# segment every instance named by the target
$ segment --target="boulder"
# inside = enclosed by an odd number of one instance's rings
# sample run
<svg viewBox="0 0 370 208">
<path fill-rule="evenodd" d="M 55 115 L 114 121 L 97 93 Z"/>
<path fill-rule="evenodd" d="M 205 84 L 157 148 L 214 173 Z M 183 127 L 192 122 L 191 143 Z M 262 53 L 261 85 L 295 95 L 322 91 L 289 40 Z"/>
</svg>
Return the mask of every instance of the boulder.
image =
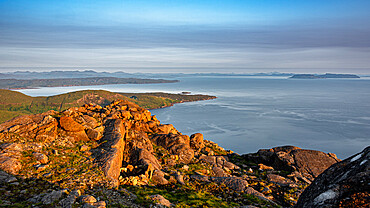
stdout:
<svg viewBox="0 0 370 208">
<path fill-rule="evenodd" d="M 152 136 L 152 140 L 156 145 L 161 146 L 166 149 L 172 154 L 174 155 L 178 155 L 179 161 L 186 164 L 190 162 L 194 156 L 194 151 L 190 148 L 189 143 L 189 137 L 184 135 L 170 134 L 160 134 Z"/>
<path fill-rule="evenodd" d="M 48 193 L 42 197 L 41 201 L 44 205 L 48 205 L 51 204 L 56 201 L 60 199 L 61 198 L 63 193 L 64 193 L 63 190 L 57 190 L 59 191 L 54 190 L 49 193 Z"/>
<path fill-rule="evenodd" d="M 212 170 L 214 173 L 216 177 L 225 177 L 229 176 L 222 168 L 218 167 L 213 167 Z"/>
<path fill-rule="evenodd" d="M 97 199 L 94 197 L 90 195 L 84 195 L 80 197 L 80 201 L 83 203 L 93 203 L 97 202 Z"/>
<path fill-rule="evenodd" d="M 178 133 L 176 129 L 174 128 L 172 124 L 162 124 L 157 126 L 158 130 L 158 133 L 161 134 L 167 134 L 172 133 L 176 134 Z"/>
<path fill-rule="evenodd" d="M 94 129 L 87 129 L 86 132 L 86 134 L 90 140 L 99 140 L 101 138 L 101 134 L 98 130 Z"/>
<path fill-rule="evenodd" d="M 201 155 L 198 159 L 204 162 L 207 162 L 208 164 L 220 167 L 231 170 L 235 169 L 239 169 L 239 167 L 232 163 L 228 161 L 228 157 L 226 156 L 219 156 Z"/>
<path fill-rule="evenodd" d="M 197 181 L 205 182 L 209 183 L 210 181 L 208 176 L 198 175 L 190 175 L 190 178 Z"/>
<path fill-rule="evenodd" d="M 310 207 L 353 207 L 370 207 L 370 152 L 370 146 L 359 153 L 333 165 L 321 174 L 313 181 L 309 187 L 307 187 L 301 195 L 296 205 L 297 208 Z"/>
<path fill-rule="evenodd" d="M 196 151 L 199 151 L 205 146 L 203 142 L 203 134 L 199 133 L 196 133 L 190 136 L 190 147 Z"/>
<path fill-rule="evenodd" d="M 135 155 L 137 155 L 137 149 L 144 149 L 151 153 L 153 152 L 153 146 L 151 141 L 148 137 L 146 133 L 141 131 L 129 131 L 126 135 L 126 140 L 125 138 L 126 144 L 126 151 L 127 149 L 126 155 L 127 157 L 131 157 L 135 158 Z M 128 160 L 130 158 L 128 158 L 124 160 Z M 136 159 L 135 161 L 132 162 L 136 162 Z"/>
<path fill-rule="evenodd" d="M 39 153 L 34 152 L 33 155 L 37 161 L 38 161 L 43 164 L 47 163 L 48 162 L 48 158 L 45 154 Z"/>
<path fill-rule="evenodd" d="M 159 170 L 155 170 L 153 173 L 152 177 L 151 179 L 153 184 L 158 185 L 165 185 L 169 183 L 167 179 L 165 179 L 164 174 L 163 172 Z"/>
<path fill-rule="evenodd" d="M 66 131 L 69 132 L 79 132 L 84 131 L 85 127 L 78 123 L 71 117 L 67 116 L 64 116 L 60 118 L 59 121 L 60 126 Z"/>
<path fill-rule="evenodd" d="M 261 171 L 270 171 L 274 170 L 274 168 L 263 164 L 261 163 L 259 164 L 258 164 L 260 172 Z"/>
<path fill-rule="evenodd" d="M 242 192 L 243 191 L 247 188 L 248 184 L 248 182 L 247 181 L 242 179 L 243 178 L 235 177 L 211 177 L 211 180 L 214 182 L 221 184 L 223 184 L 228 187 L 238 192 Z"/>
<path fill-rule="evenodd" d="M 82 115 L 83 123 L 86 127 L 89 127 L 93 129 L 97 127 L 98 125 L 98 123 L 95 118 L 92 117 L 87 115 Z"/>
<path fill-rule="evenodd" d="M 266 165 L 272 166 L 275 170 L 281 170 L 293 172 L 296 171 L 300 172 L 303 176 L 307 178 L 311 181 L 321 173 L 333 164 L 340 161 L 334 154 L 330 153 L 325 153 L 320 151 L 312 150 L 300 149 L 299 147 L 291 146 L 284 146 L 280 147 L 276 147 L 271 149 L 260 149 L 257 153 L 253 154 L 247 154 L 242 156 L 257 163 L 262 163 Z"/>
<path fill-rule="evenodd" d="M 277 205 L 277 204 L 269 199 L 263 194 L 257 191 L 251 187 L 247 187 L 245 190 L 245 193 L 251 195 L 255 196 L 262 200 L 267 201 L 271 203 L 276 205 L 276 207 L 280 207 L 278 206 Z"/>
<path fill-rule="evenodd" d="M 289 179 L 286 178 L 279 175 L 273 174 L 268 174 L 267 177 L 268 181 L 275 184 L 282 186 L 295 186 L 295 183 Z"/>
<path fill-rule="evenodd" d="M 88 151 L 90 149 L 87 145 L 83 145 L 80 147 L 80 151 L 83 152 Z"/>
<path fill-rule="evenodd" d="M 0 171 L 0 184 L 7 183 L 9 183 L 16 182 L 18 179 L 12 175 L 7 173 L 8 172 L 5 172 L 1 170 Z"/>
<path fill-rule="evenodd" d="M 181 185 L 185 185 L 184 179 L 183 174 L 182 176 L 179 172 L 175 172 L 174 175 L 174 176 L 178 183 L 183 184 Z"/>
<path fill-rule="evenodd" d="M 21 162 L 18 160 L 12 157 L 11 157 L 0 155 L 0 169 L 8 173 L 13 174 L 13 175 L 18 173 L 18 172 L 22 167 Z"/>
<path fill-rule="evenodd" d="M 149 198 L 156 203 L 157 206 L 162 207 L 169 207 L 174 206 L 169 200 L 165 199 L 162 195 L 157 194 L 155 195 L 151 195 Z"/>
<path fill-rule="evenodd" d="M 148 150 L 144 149 L 138 149 L 137 152 L 137 163 L 135 164 L 142 165 L 143 165 L 147 167 L 150 167 L 151 170 L 158 170 L 162 169 L 162 167 L 161 165 L 153 154 L 151 154 Z"/>
</svg>

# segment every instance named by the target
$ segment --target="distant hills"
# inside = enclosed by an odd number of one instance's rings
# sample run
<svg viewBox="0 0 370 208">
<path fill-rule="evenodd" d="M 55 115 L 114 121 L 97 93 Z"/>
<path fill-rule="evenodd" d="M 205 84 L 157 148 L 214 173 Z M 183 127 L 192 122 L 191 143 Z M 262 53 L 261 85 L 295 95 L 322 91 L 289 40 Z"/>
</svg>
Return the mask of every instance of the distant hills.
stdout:
<svg viewBox="0 0 370 208">
<path fill-rule="evenodd" d="M 108 84 L 139 84 L 162 83 L 169 83 L 178 82 L 178 80 L 151 79 L 127 78 L 105 77 L 92 77 L 90 78 L 70 78 L 48 79 L 1 79 L 0 85 L 0 89 L 22 89 L 26 88 L 49 87 L 73 86 L 76 86 L 103 85 Z"/>
<path fill-rule="evenodd" d="M 293 73 L 282 73 L 278 72 L 258 73 L 241 74 L 237 73 L 193 73 L 189 74 L 181 73 L 128 73 L 120 71 L 114 72 L 97 72 L 92 70 L 88 70 L 80 71 L 76 70 L 74 71 L 49 71 L 45 72 L 25 71 L 19 71 L 3 73 L 0 73 L 0 79 L 44 79 L 67 78 L 81 78 L 104 77 L 127 78 L 151 78 L 149 79 L 158 78 L 172 78 L 188 76 L 274 76 L 285 77 L 293 76 Z"/>
<path fill-rule="evenodd" d="M 350 75 L 355 76 L 358 75 L 346 74 L 331 74 L 329 73 L 321 75 L 317 74 L 305 74 L 285 73 L 277 72 L 255 73 L 127 73 L 122 71 L 110 72 L 98 72 L 91 70 L 87 70 L 81 71 L 77 70 L 71 71 L 64 71 L 49 71 L 45 72 L 25 71 L 18 71 L 12 72 L 0 73 L 0 79 L 20 79 L 24 80 L 37 79 L 41 79 L 82 78 L 94 78 L 98 77 L 115 78 L 156 79 L 173 79 L 182 77 L 195 76 L 199 77 L 212 76 L 238 76 L 253 77 L 257 76 L 278 77 L 291 77 L 297 78 L 301 77 L 314 78 L 355 78 L 353 77 L 345 77 Z"/>
<path fill-rule="evenodd" d="M 296 74 L 290 77 L 290 78 L 295 79 L 320 79 L 337 78 L 360 78 L 359 76 L 352 74 L 333 74 L 327 73 L 322 75 L 308 74 Z"/>
<path fill-rule="evenodd" d="M 97 72 L 92 70 L 88 70 L 80 71 L 76 70 L 74 71 L 49 71 L 45 72 L 25 71 L 19 71 L 4 73 L 0 73 L 0 79 L 45 79 L 66 78 L 79 78 L 106 77 L 127 78 L 134 78 L 138 76 L 133 74 L 122 72 Z"/>
</svg>

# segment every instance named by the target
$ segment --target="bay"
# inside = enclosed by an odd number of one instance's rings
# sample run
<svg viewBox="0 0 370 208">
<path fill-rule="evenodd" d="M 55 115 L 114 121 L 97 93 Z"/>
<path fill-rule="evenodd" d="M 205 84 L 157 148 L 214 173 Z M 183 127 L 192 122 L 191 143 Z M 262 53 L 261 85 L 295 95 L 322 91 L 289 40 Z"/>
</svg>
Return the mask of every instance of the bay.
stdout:
<svg viewBox="0 0 370 208">
<path fill-rule="evenodd" d="M 169 108 L 150 110 L 163 123 L 171 123 L 182 133 L 190 135 L 197 132 L 203 133 L 205 138 L 214 141 L 224 148 L 229 149 L 241 154 L 245 153 L 256 152 L 258 149 L 284 145 L 294 145 L 302 148 L 313 149 L 337 154 L 339 158 L 345 158 L 360 151 L 370 144 L 370 79 L 329 79 L 307 80 L 289 79 L 283 77 L 207 76 L 190 76 L 177 78 L 181 81 L 177 83 L 134 85 L 136 84 L 44 88 L 17 90 L 28 95 L 35 96 L 47 96 L 85 89 L 101 89 L 116 92 L 159 92 L 180 93 L 188 90 L 194 94 L 203 94 L 214 95 L 219 98 L 212 100 L 178 104 Z"/>
</svg>

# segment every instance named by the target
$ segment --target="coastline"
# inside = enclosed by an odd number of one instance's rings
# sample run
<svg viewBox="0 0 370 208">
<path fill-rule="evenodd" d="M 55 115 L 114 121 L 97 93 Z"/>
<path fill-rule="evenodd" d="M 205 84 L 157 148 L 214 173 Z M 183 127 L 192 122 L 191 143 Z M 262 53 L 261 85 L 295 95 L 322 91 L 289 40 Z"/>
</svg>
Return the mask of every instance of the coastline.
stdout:
<svg viewBox="0 0 370 208">
<path fill-rule="evenodd" d="M 197 100 L 191 101 L 182 101 L 175 103 L 170 104 L 170 105 L 158 107 L 159 108 L 148 108 L 148 110 L 152 110 L 159 109 L 168 108 L 174 106 L 176 104 L 184 103 L 189 102 L 205 101 L 206 100 L 213 100 L 219 98 L 216 96 L 209 96 L 212 98 L 204 99 Z"/>
</svg>

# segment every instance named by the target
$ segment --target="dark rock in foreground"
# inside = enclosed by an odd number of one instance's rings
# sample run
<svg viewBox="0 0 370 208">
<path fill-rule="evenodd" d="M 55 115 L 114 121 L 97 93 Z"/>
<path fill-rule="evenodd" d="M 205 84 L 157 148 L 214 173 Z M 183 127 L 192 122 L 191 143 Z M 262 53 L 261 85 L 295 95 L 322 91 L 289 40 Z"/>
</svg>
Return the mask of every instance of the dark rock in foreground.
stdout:
<svg viewBox="0 0 370 208">
<path fill-rule="evenodd" d="M 296 205 L 297 208 L 310 207 L 324 207 L 328 208 L 341 207 L 370 207 L 370 146 L 359 153 L 343 161 L 333 165 L 315 179 L 311 185 L 303 192 Z"/>
<path fill-rule="evenodd" d="M 306 178 L 311 181 L 329 167 L 333 164 L 340 161 L 335 154 L 330 153 L 326 153 L 319 151 L 302 149 L 298 147 L 290 146 L 284 146 L 280 147 L 276 147 L 271 149 L 263 149 L 259 150 L 256 154 L 248 154 L 243 156 L 258 163 L 263 163 L 273 167 L 277 170 L 293 171 L 297 171 Z"/>
</svg>

